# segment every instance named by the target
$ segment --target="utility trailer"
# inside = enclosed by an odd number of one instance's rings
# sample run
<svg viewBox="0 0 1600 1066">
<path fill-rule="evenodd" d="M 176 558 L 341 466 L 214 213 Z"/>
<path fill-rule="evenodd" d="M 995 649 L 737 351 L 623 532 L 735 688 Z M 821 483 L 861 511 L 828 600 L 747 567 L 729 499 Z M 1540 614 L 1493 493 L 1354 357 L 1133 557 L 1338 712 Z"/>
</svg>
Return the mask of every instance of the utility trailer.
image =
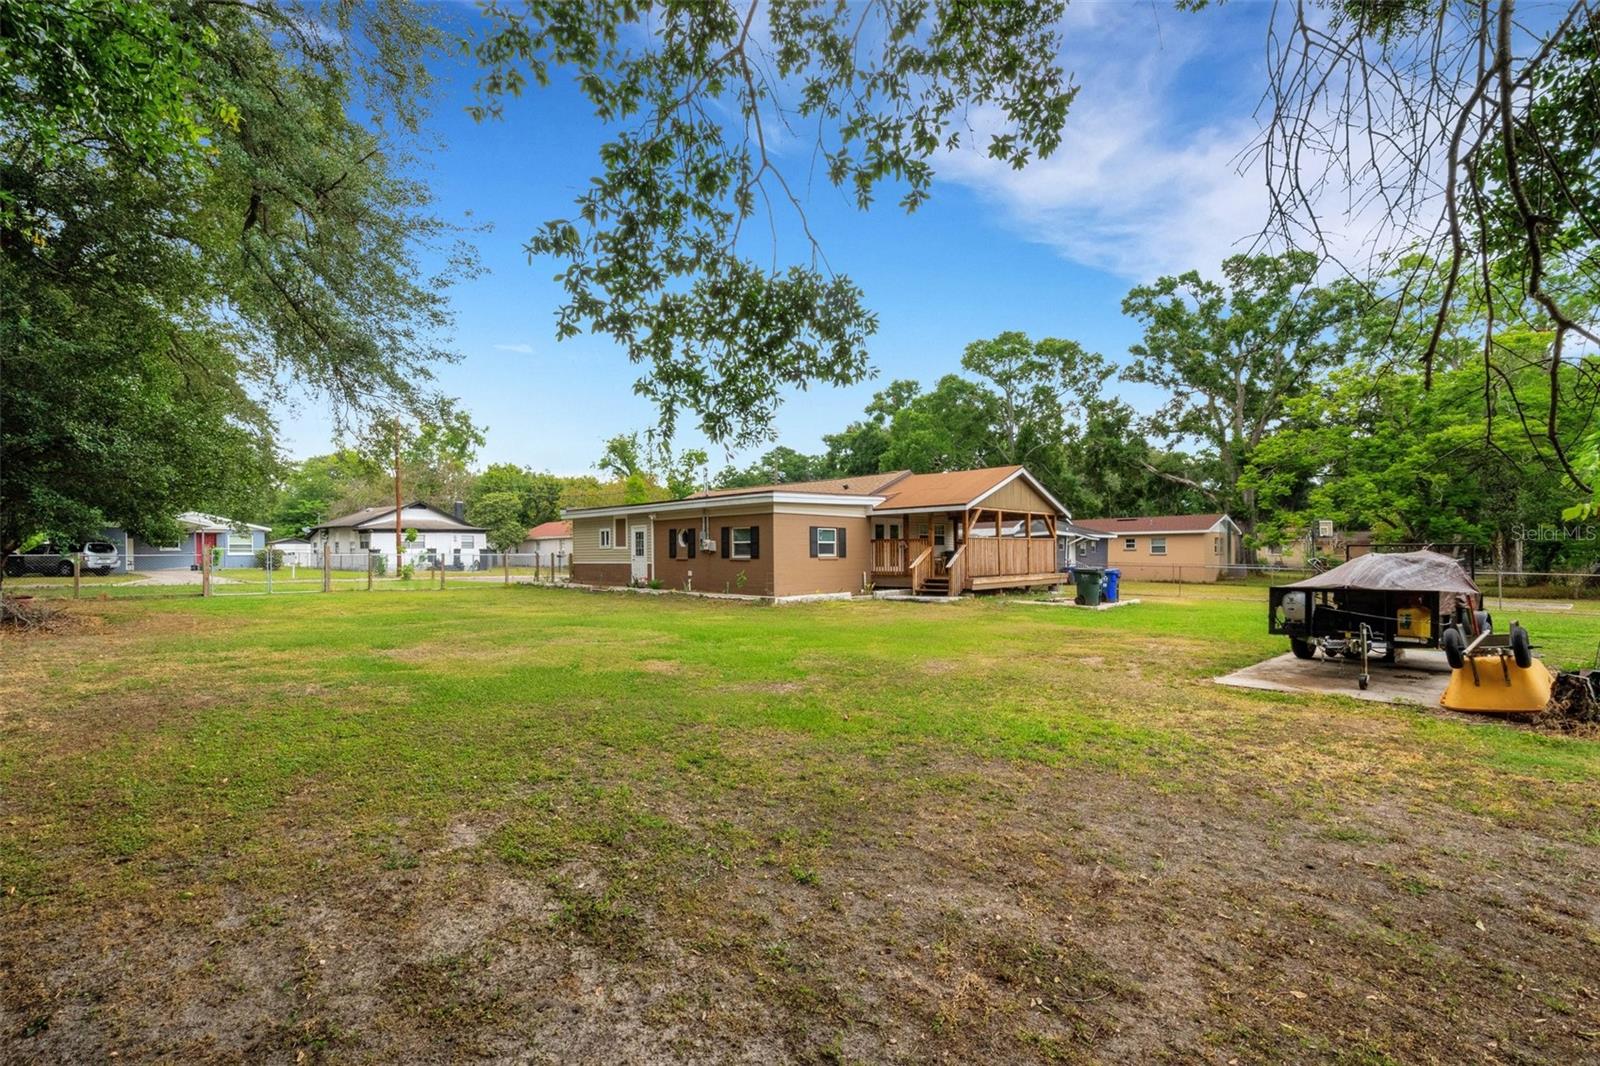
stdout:
<svg viewBox="0 0 1600 1066">
<path fill-rule="evenodd" d="M 1319 649 L 1325 659 L 1349 659 L 1361 661 L 1360 688 L 1368 688 L 1370 659 L 1393 662 L 1402 648 L 1443 648 L 1446 632 L 1453 630 L 1471 639 L 1492 630 L 1492 621 L 1482 606 L 1482 595 L 1457 559 L 1428 550 L 1402 553 L 1363 555 L 1309 579 L 1269 589 L 1269 633 L 1287 636 L 1296 657 L 1311 660 Z"/>
</svg>

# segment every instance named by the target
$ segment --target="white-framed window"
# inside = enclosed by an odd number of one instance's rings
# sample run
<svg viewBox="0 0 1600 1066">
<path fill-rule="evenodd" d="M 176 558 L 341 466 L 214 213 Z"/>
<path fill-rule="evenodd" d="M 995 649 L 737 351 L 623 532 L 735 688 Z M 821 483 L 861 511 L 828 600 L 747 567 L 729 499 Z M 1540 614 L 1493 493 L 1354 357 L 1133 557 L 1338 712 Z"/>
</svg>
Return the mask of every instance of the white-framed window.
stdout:
<svg viewBox="0 0 1600 1066">
<path fill-rule="evenodd" d="M 247 555 L 254 553 L 253 537 L 249 534 L 243 534 L 235 532 L 228 533 L 227 553 L 235 555 Z"/>
<path fill-rule="evenodd" d="M 945 523 L 936 523 L 933 528 L 933 543 L 942 548 L 947 546 L 947 528 Z"/>
<path fill-rule="evenodd" d="M 1165 537 L 1152 537 L 1150 540 L 1150 554 L 1155 555 L 1165 555 L 1167 546 Z"/>
<path fill-rule="evenodd" d="M 743 559 L 747 560 L 752 557 L 751 553 L 752 531 L 751 527 L 733 527 L 730 533 L 730 557 L 734 559 Z"/>
<path fill-rule="evenodd" d="M 819 527 L 816 532 L 817 544 L 817 558 L 837 558 L 837 529 L 828 527 Z M 737 546 L 735 552 L 737 558 Z"/>
<path fill-rule="evenodd" d="M 601 548 L 610 548 L 613 546 L 612 537 L 612 530 L 609 526 L 599 529 L 599 542 L 598 546 Z"/>
<path fill-rule="evenodd" d="M 1221 544 L 1221 540 L 1220 536 L 1213 536 L 1213 554 L 1219 556 L 1220 556 Z"/>
<path fill-rule="evenodd" d="M 1132 537 L 1127 537 L 1124 541 L 1124 550 L 1128 552 L 1136 551 L 1137 545 L 1136 538 Z"/>
<path fill-rule="evenodd" d="M 176 552 L 182 550 L 183 545 L 180 542 L 179 544 L 165 545 L 157 545 L 157 550 L 163 552 Z"/>
<path fill-rule="evenodd" d="M 460 548 L 467 549 L 471 549 L 475 547 L 475 535 L 471 534 L 462 534 L 458 536 L 458 544 Z"/>
</svg>

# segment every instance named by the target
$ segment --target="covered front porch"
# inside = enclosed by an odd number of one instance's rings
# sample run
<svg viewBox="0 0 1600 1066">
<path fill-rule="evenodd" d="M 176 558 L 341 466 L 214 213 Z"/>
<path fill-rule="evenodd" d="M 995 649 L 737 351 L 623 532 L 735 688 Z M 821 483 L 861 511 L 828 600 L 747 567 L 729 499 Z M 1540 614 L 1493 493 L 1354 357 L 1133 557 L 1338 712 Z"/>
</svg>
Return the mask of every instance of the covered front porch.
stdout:
<svg viewBox="0 0 1600 1066">
<path fill-rule="evenodd" d="M 974 508 L 962 511 L 874 515 L 870 559 L 872 584 L 882 588 L 904 588 L 917 595 L 958 595 L 963 592 L 1032 587 L 1064 581 L 1057 564 L 1057 514 L 1017 511 L 994 508 Z"/>
</svg>

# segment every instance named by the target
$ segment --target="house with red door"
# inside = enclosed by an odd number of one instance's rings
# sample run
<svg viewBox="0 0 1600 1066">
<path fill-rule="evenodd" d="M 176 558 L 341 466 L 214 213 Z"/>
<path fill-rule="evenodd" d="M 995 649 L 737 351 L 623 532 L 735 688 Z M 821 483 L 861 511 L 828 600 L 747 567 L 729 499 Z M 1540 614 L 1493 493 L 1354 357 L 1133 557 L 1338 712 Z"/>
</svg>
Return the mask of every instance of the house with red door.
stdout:
<svg viewBox="0 0 1600 1066">
<path fill-rule="evenodd" d="M 202 568 L 206 552 L 213 552 L 214 567 L 252 567 L 256 565 L 256 553 L 264 548 L 269 527 L 197 512 L 186 512 L 175 517 L 182 533 L 169 544 L 153 544 L 116 527 L 103 530 L 102 537 L 118 549 L 121 559 L 120 572 L 130 572 Z"/>
</svg>

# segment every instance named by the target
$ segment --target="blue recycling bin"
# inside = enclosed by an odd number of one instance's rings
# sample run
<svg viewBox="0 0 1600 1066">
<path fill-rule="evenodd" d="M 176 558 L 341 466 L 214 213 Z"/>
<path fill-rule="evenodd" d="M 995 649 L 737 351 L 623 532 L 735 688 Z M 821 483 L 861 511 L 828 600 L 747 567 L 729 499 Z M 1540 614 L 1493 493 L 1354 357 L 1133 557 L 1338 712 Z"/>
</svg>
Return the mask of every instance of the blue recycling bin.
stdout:
<svg viewBox="0 0 1600 1066">
<path fill-rule="evenodd" d="M 1108 568 L 1105 572 L 1105 592 L 1104 599 L 1108 602 L 1115 602 L 1119 601 L 1120 568 Z"/>
</svg>

